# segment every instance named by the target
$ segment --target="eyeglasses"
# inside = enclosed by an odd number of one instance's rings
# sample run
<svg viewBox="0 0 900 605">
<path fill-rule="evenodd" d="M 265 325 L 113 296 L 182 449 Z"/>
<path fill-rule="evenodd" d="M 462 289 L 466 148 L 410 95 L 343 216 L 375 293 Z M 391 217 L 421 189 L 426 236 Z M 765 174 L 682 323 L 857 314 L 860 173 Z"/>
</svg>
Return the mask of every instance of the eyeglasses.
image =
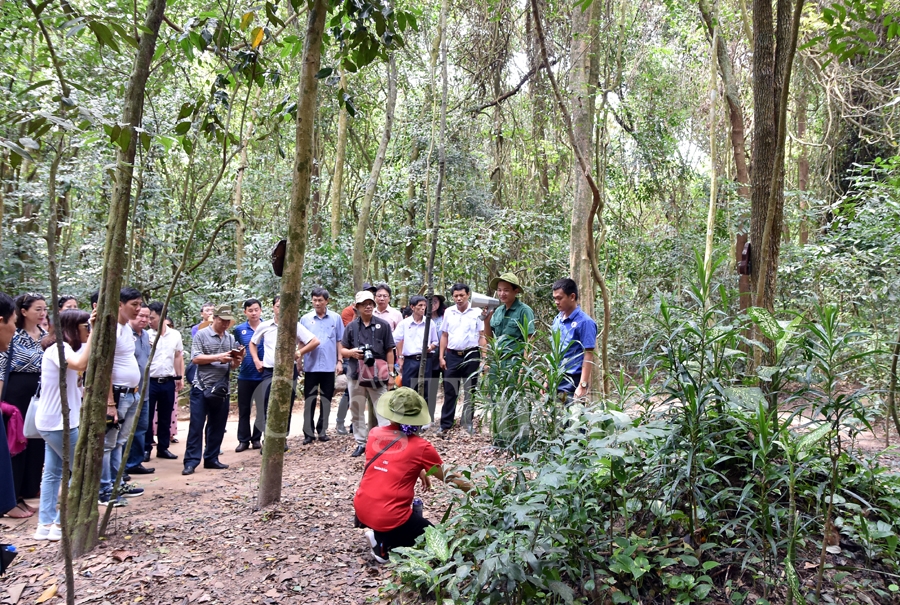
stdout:
<svg viewBox="0 0 900 605">
<path fill-rule="evenodd" d="M 91 331 L 91 327 L 89 323 L 83 323 L 79 324 L 80 327 L 84 327 L 89 332 Z"/>
</svg>

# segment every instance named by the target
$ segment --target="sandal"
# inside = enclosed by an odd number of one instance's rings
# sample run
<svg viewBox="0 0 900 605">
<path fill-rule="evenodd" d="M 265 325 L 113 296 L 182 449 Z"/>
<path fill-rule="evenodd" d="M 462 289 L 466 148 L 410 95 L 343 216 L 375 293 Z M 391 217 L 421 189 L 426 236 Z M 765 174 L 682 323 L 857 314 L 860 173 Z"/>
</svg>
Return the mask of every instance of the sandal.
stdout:
<svg viewBox="0 0 900 605">
<path fill-rule="evenodd" d="M 18 502 L 17 506 L 24 509 L 33 514 L 38 512 L 39 511 L 35 508 L 28 505 L 24 500 Z"/>
<path fill-rule="evenodd" d="M 20 504 L 6 512 L 6 516 L 10 518 L 17 519 L 24 519 L 32 517 L 35 514 L 32 512 L 27 510 L 27 508 L 23 508 L 21 504 Z"/>
</svg>

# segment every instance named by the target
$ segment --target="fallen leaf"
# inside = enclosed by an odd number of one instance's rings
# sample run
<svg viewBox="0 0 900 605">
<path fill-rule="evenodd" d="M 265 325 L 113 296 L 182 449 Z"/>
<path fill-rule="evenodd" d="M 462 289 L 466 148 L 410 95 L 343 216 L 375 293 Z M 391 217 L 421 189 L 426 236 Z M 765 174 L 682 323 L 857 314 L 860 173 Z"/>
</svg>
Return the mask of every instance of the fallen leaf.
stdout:
<svg viewBox="0 0 900 605">
<path fill-rule="evenodd" d="M 805 564 L 804 562 L 803 568 L 807 570 L 809 569 L 813 569 L 818 567 L 817 563 L 810 562 L 806 562 Z"/>
<path fill-rule="evenodd" d="M 112 552 L 112 557 L 119 562 L 123 562 L 127 559 L 136 557 L 138 554 L 131 551 L 123 550 L 117 550 Z"/>
<path fill-rule="evenodd" d="M 279 597 L 280 593 L 275 589 L 271 589 L 265 593 L 265 596 L 267 596 L 271 598 Z"/>
<path fill-rule="evenodd" d="M 26 582 L 20 584 L 12 585 L 7 588 L 8 595 L 7 599 L 10 605 L 16 605 L 22 594 L 27 586 Z"/>
<path fill-rule="evenodd" d="M 54 585 L 45 590 L 40 596 L 35 603 L 42 603 L 47 601 L 56 596 L 57 592 L 57 586 L 55 583 Z"/>
<path fill-rule="evenodd" d="M 826 551 L 831 554 L 839 554 L 843 551 L 842 550 L 839 546 L 826 546 Z"/>
</svg>

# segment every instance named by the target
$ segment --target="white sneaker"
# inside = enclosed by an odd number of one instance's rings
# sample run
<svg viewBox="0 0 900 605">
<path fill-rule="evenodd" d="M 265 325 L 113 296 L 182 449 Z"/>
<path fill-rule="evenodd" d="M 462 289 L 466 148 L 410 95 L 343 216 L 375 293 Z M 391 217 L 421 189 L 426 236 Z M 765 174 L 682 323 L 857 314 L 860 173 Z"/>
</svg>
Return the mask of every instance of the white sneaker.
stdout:
<svg viewBox="0 0 900 605">
<path fill-rule="evenodd" d="M 38 524 L 35 534 L 33 535 L 33 539 L 38 540 L 48 540 L 50 530 L 53 525 L 51 524 Z"/>
<path fill-rule="evenodd" d="M 55 523 L 51 525 L 46 539 L 50 541 L 60 541 L 62 536 L 61 531 L 61 527 Z"/>
<path fill-rule="evenodd" d="M 374 559 L 378 562 L 384 564 L 388 562 L 388 559 L 382 557 L 378 554 L 381 549 L 378 546 L 374 533 L 373 529 L 366 529 L 365 533 L 369 543 L 372 546 L 370 551 Z"/>
</svg>

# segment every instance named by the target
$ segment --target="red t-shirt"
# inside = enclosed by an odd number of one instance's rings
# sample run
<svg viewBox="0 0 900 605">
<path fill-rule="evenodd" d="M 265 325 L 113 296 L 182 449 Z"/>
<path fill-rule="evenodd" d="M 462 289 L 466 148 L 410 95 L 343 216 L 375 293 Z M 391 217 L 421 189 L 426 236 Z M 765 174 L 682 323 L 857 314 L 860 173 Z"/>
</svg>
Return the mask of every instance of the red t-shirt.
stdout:
<svg viewBox="0 0 900 605">
<path fill-rule="evenodd" d="M 341 318 L 345 328 L 356 316 L 355 310 L 353 305 L 349 305 L 341 311 Z"/>
<path fill-rule="evenodd" d="M 404 436 L 376 459 L 364 474 L 354 498 L 354 505 L 357 516 L 362 523 L 374 530 L 384 532 L 397 528 L 408 520 L 412 513 L 411 504 L 414 495 L 414 488 L 421 469 L 427 471 L 436 465 L 441 465 L 442 461 L 437 451 L 429 441 L 419 436 Z M 398 436 L 399 431 L 388 427 L 378 427 L 370 430 L 366 446 L 366 463 Z"/>
</svg>

